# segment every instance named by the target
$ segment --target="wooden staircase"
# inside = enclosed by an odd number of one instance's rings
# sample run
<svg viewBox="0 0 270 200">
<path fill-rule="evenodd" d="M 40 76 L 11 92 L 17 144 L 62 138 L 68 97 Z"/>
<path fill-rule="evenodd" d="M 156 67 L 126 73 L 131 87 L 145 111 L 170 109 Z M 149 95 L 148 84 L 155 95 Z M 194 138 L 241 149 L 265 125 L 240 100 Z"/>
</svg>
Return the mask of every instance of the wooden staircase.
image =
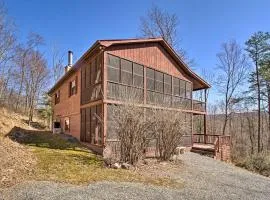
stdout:
<svg viewBox="0 0 270 200">
<path fill-rule="evenodd" d="M 223 161 L 230 161 L 230 136 L 226 135 L 209 135 L 197 134 L 193 134 L 193 145 L 191 149 L 191 152 L 198 153 L 202 155 L 206 155 L 215 159 Z"/>
</svg>

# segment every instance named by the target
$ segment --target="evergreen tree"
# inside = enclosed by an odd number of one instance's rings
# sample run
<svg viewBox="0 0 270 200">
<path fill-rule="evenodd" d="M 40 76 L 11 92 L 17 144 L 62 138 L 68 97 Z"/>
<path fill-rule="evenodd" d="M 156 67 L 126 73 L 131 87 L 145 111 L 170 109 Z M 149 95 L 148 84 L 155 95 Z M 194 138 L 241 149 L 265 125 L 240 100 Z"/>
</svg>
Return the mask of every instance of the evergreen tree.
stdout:
<svg viewBox="0 0 270 200">
<path fill-rule="evenodd" d="M 258 152 L 262 152 L 261 139 L 261 90 L 260 69 L 260 65 L 269 53 L 270 49 L 269 46 L 270 34 L 267 32 L 261 32 L 261 31 L 252 35 L 250 39 L 246 42 L 246 51 L 247 51 L 255 66 L 255 77 L 253 81 L 250 83 L 256 87 L 257 96 L 258 112 Z"/>
</svg>

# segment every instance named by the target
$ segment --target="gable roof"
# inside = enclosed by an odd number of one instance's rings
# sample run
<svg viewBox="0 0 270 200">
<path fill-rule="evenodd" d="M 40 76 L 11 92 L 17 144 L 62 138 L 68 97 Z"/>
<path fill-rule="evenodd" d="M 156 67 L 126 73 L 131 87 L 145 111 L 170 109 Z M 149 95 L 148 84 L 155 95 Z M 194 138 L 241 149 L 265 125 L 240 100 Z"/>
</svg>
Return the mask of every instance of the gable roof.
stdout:
<svg viewBox="0 0 270 200">
<path fill-rule="evenodd" d="M 61 83 L 81 67 L 80 63 L 92 52 L 96 49 L 98 48 L 106 50 L 106 48 L 107 48 L 114 45 L 129 44 L 140 43 L 151 43 L 156 42 L 161 44 L 165 49 L 174 59 L 182 68 L 185 72 L 195 80 L 203 86 L 199 88 L 196 90 L 210 88 L 211 86 L 204 80 L 189 68 L 187 64 L 181 59 L 175 51 L 163 38 L 159 37 L 160 38 L 145 38 L 121 39 L 101 40 L 97 40 L 80 58 L 72 67 L 68 72 L 64 74 L 62 78 L 49 90 L 48 94 L 51 94 L 55 89 L 61 85 Z"/>
</svg>

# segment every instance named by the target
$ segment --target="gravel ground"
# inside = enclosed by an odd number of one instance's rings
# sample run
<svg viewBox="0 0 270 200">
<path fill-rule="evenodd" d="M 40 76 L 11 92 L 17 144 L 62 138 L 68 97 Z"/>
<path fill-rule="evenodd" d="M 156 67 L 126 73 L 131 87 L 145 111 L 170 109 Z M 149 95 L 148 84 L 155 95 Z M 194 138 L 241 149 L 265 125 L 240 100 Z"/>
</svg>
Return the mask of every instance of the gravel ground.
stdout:
<svg viewBox="0 0 270 200">
<path fill-rule="evenodd" d="M 184 189 L 176 190 L 154 186 L 147 186 L 142 184 L 132 183 L 124 183 L 102 182 L 97 183 L 86 186 L 76 186 L 50 182 L 26 182 L 7 189 L 3 191 L 3 199 L 20 200 L 39 199 L 41 200 L 90 199 L 98 200 L 103 199 L 128 199 L 132 200 L 147 199 L 151 200 L 166 199 L 237 199 L 252 200 L 257 199 L 270 200 L 270 179 L 244 170 L 223 162 L 216 161 L 210 158 L 192 153 L 185 153 L 181 158 L 185 164 L 182 168 L 170 175 L 170 176 L 184 183 Z"/>
</svg>

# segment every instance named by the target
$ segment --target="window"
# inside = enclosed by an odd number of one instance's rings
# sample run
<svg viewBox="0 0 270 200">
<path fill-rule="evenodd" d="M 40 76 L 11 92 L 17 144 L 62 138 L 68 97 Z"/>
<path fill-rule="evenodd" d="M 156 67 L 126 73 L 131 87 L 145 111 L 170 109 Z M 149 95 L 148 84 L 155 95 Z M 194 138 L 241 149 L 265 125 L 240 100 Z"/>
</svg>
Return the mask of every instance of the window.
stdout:
<svg viewBox="0 0 270 200">
<path fill-rule="evenodd" d="M 58 90 L 55 94 L 55 104 L 61 103 L 60 102 L 60 90 Z"/>
<path fill-rule="evenodd" d="M 110 81 L 117 82 L 117 84 L 120 80 L 120 59 L 117 57 L 110 55 L 108 55 L 108 80 Z"/>
<path fill-rule="evenodd" d="M 147 88 L 148 90 L 152 90 L 152 92 L 155 88 L 155 71 L 153 69 L 147 68 L 146 69 L 146 80 L 147 78 L 146 82 Z"/>
<path fill-rule="evenodd" d="M 69 87 L 69 96 L 75 95 L 77 92 L 77 77 L 72 81 L 70 82 Z"/>
<path fill-rule="evenodd" d="M 124 84 L 128 85 L 132 85 L 132 62 L 122 59 L 121 60 L 121 82 Z"/>
<path fill-rule="evenodd" d="M 144 86 L 144 70 L 143 66 L 135 63 L 133 63 L 133 85 L 137 87 L 143 88 Z"/>
<path fill-rule="evenodd" d="M 70 122 L 69 118 L 65 118 L 64 123 L 64 125 L 65 131 L 70 131 Z"/>
<path fill-rule="evenodd" d="M 155 91 L 162 93 L 163 93 L 163 73 L 156 71 L 155 72 Z"/>
</svg>

